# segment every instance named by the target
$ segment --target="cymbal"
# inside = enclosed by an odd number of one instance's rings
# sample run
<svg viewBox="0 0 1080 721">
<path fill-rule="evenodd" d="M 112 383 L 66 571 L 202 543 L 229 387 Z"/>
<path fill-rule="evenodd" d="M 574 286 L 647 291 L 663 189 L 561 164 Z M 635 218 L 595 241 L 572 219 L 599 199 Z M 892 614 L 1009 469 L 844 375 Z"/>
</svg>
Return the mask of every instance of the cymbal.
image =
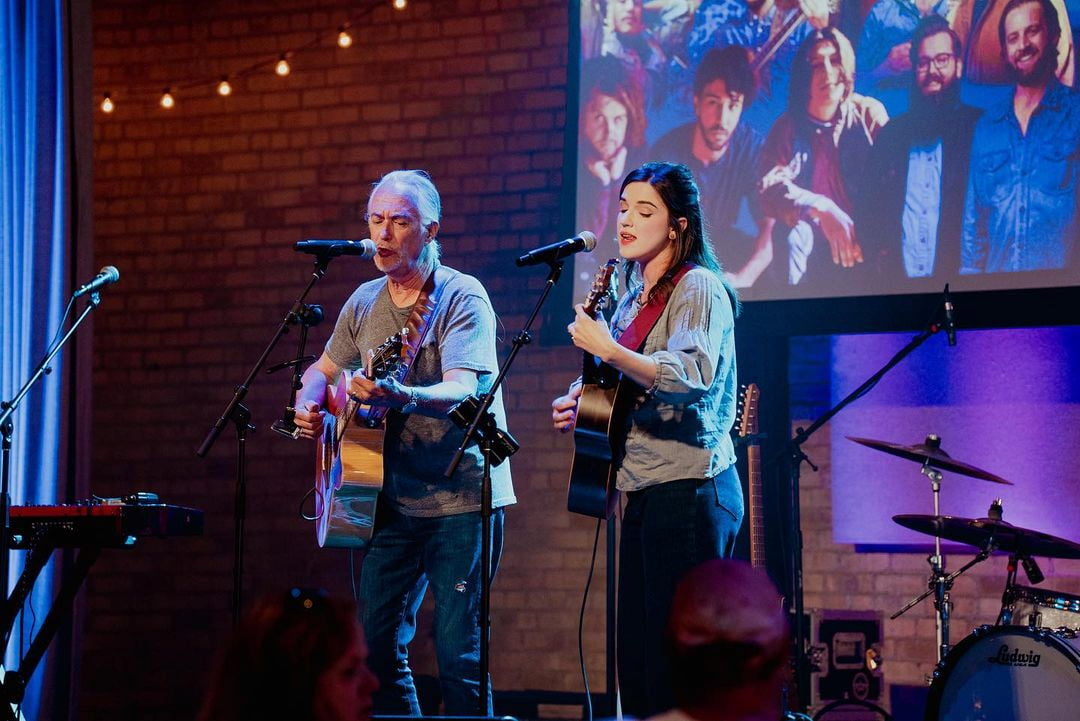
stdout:
<svg viewBox="0 0 1080 721">
<path fill-rule="evenodd" d="M 970 518 L 914 514 L 893 515 L 893 520 L 900 525 L 924 534 L 983 548 L 991 541 L 996 549 L 1012 553 L 1050 557 L 1080 559 L 1080 544 L 1045 533 L 1016 526 L 1002 520 L 986 518 Z"/>
<path fill-rule="evenodd" d="M 989 472 L 955 459 L 940 448 L 940 439 L 933 435 L 929 435 L 924 443 L 911 446 L 902 445 L 879 440 L 847 436 L 848 439 L 864 446 L 939 469 L 1001 484 L 1014 485 L 1010 481 Z"/>
</svg>

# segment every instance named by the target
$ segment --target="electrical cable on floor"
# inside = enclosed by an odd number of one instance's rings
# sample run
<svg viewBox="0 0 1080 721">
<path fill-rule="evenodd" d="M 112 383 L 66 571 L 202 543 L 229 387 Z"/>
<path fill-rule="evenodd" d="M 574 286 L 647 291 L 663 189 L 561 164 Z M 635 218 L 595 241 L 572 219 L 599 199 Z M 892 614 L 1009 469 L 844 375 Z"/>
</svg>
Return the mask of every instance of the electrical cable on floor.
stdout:
<svg viewBox="0 0 1080 721">
<path fill-rule="evenodd" d="M 589 592 L 594 573 L 597 554 L 600 531 L 603 519 L 597 519 L 595 534 L 588 575 L 585 585 L 579 617 L 578 634 L 578 641 L 579 659 L 584 688 L 585 700 L 585 712 L 584 721 L 592 721 L 593 717 L 592 702 L 584 654 L 583 637 L 584 619 Z"/>
</svg>

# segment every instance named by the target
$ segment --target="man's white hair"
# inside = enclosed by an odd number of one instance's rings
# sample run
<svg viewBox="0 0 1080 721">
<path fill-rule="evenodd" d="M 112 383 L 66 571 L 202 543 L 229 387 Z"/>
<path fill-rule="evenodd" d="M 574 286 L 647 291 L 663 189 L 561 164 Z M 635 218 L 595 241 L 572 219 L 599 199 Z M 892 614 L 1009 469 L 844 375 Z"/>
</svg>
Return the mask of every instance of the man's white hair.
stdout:
<svg viewBox="0 0 1080 721">
<path fill-rule="evenodd" d="M 417 169 L 396 170 L 386 173 L 373 187 L 371 198 L 383 188 L 391 188 L 400 191 L 411 199 L 419 212 L 421 224 L 429 236 L 430 242 L 426 245 L 420 261 L 425 263 L 437 261 L 440 254 L 440 246 L 431 231 L 432 224 L 440 222 L 441 216 L 441 199 L 437 189 L 426 171 Z"/>
</svg>

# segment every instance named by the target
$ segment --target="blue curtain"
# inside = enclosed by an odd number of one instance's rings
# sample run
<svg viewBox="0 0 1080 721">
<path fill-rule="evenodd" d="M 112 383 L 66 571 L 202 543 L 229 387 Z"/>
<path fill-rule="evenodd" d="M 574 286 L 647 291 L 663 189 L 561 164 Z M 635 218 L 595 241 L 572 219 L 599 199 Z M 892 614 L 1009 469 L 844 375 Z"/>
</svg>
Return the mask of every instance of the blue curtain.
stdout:
<svg viewBox="0 0 1080 721">
<path fill-rule="evenodd" d="M 0 0 L 0 54 L 0 191 L 2 234 L 0 249 L 0 399 L 10 400 L 32 373 L 58 330 L 67 297 L 67 259 L 69 244 L 67 201 L 68 110 L 66 94 L 64 8 L 63 0 Z M 13 505 L 55 503 L 61 481 L 63 354 L 55 357 L 51 373 L 42 377 L 14 414 L 14 440 L 10 469 Z M 17 668 L 21 646 L 29 642 L 31 626 L 43 619 L 54 590 L 53 575 L 47 567 L 9 645 L 5 668 Z M 22 710 L 27 719 L 39 718 L 44 661 L 27 691 Z M 12 552 L 10 588 L 21 569 L 23 552 Z"/>
</svg>

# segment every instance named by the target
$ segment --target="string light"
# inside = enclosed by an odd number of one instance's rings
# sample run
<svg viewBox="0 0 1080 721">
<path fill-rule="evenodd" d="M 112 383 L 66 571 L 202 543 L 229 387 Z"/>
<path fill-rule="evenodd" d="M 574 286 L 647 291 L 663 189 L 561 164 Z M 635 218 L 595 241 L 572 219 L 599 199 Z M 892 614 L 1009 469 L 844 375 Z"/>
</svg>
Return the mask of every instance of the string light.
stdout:
<svg viewBox="0 0 1080 721">
<path fill-rule="evenodd" d="M 275 73 L 279 76 L 284 77 L 289 75 L 291 71 L 291 68 L 286 58 L 286 54 L 282 53 L 275 67 Z"/>
<path fill-rule="evenodd" d="M 296 53 L 322 46 L 329 40 L 336 43 L 341 48 L 350 48 L 355 40 L 348 30 L 360 23 L 365 22 L 376 9 L 376 4 L 371 4 L 362 12 L 352 16 L 336 28 L 336 32 L 323 32 L 316 35 L 311 41 L 280 53 L 276 61 L 271 58 L 264 58 L 248 66 L 214 77 L 166 86 L 158 97 L 158 103 L 162 109 L 170 110 L 176 107 L 176 99 L 173 93 L 174 87 L 182 92 L 201 87 L 214 88 L 219 96 L 226 97 L 232 94 L 233 88 L 230 81 L 262 71 L 269 66 L 273 66 L 275 74 L 281 77 L 289 76 L 292 71 L 289 59 Z M 105 92 L 99 105 L 100 110 L 107 114 L 114 113 L 116 106 L 109 92 Z M 153 86 L 140 88 L 128 88 L 128 92 L 123 93 L 126 105 L 132 99 L 127 97 L 133 93 L 139 95 L 147 94 L 152 96 Z M 405 10 L 408 0 L 391 0 L 392 7 L 397 10 Z"/>
</svg>

